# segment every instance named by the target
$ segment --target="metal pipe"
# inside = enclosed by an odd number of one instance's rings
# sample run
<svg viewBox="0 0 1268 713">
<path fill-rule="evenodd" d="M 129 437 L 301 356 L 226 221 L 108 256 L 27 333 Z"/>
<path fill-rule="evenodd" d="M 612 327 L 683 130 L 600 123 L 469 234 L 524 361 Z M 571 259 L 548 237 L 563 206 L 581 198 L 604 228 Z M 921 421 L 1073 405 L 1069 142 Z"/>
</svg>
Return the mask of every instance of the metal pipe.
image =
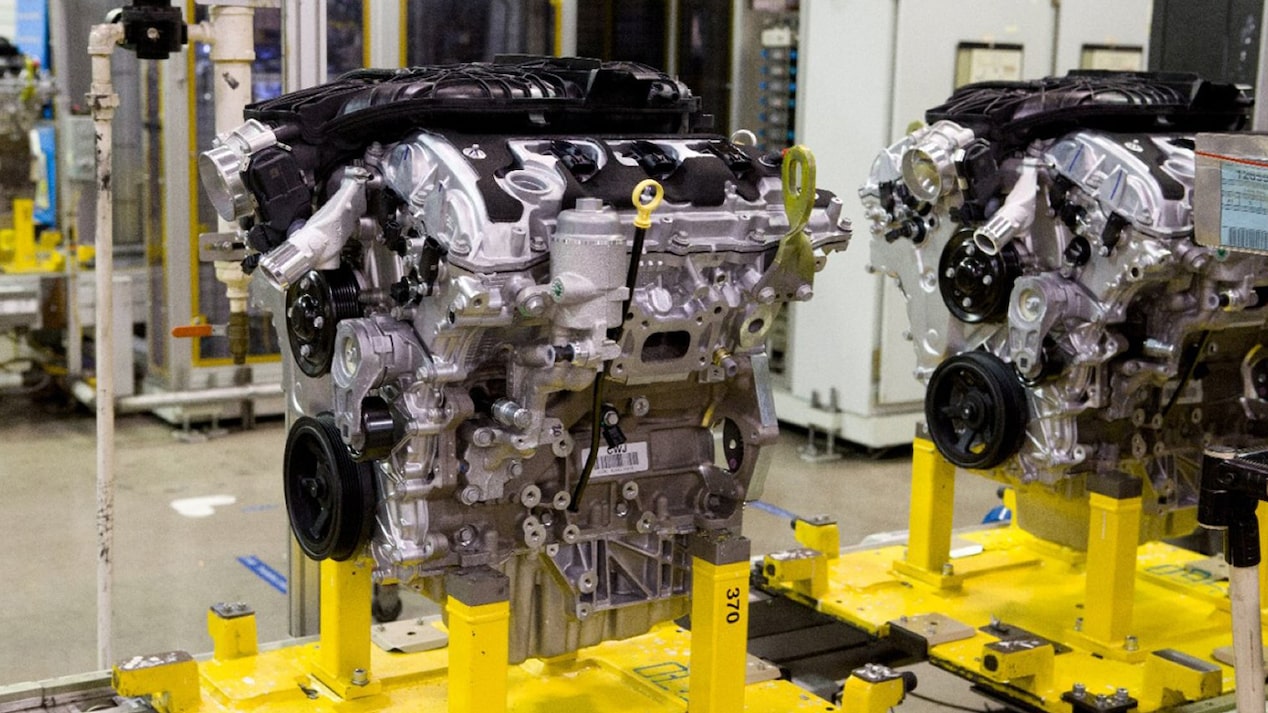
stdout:
<svg viewBox="0 0 1268 713">
<path fill-rule="evenodd" d="M 1229 594 L 1231 606 L 1235 671 L 1236 710 L 1240 713 L 1262 713 L 1265 709 L 1264 667 L 1261 624 L 1259 570 L 1259 564 L 1247 567 L 1229 566 Z"/>
<path fill-rule="evenodd" d="M 78 299 L 78 253 L 77 204 L 79 199 L 78 190 L 72 191 L 70 176 L 71 168 L 67 148 L 70 141 L 70 106 L 68 86 L 69 50 L 69 39 L 64 0 L 49 0 L 49 28 L 53 70 L 60 85 L 53 96 L 56 144 L 61 149 L 56 152 L 56 193 L 58 204 L 58 223 L 64 237 L 64 246 L 68 252 L 66 267 L 66 306 L 67 372 L 73 378 L 78 377 L 82 370 L 82 339 Z"/>
<path fill-rule="evenodd" d="M 252 384 L 236 386 L 184 391 L 151 393 L 119 398 L 115 400 L 115 413 L 137 413 L 162 408 L 196 404 L 206 404 L 276 397 L 285 394 L 280 383 Z M 72 393 L 79 401 L 90 406 L 95 404 L 95 393 L 85 382 L 75 382 L 72 386 Z"/>
<path fill-rule="evenodd" d="M 94 121 L 97 180 L 96 279 L 96 322 L 95 327 L 97 444 L 96 489 L 98 550 L 97 571 L 97 636 L 99 669 L 112 665 L 112 567 L 114 491 L 114 394 L 113 312 L 112 149 L 112 123 L 119 100 L 111 81 L 111 54 L 123 38 L 123 26 L 119 24 L 99 24 L 91 29 L 88 48 L 92 64 L 90 90 L 87 97 Z"/>
<path fill-rule="evenodd" d="M 1260 25 L 1260 31 L 1258 55 L 1259 60 L 1254 92 L 1255 101 L 1252 117 L 1252 129 L 1257 132 L 1268 130 L 1268 101 L 1264 101 L 1262 97 L 1268 97 L 1268 66 L 1265 65 L 1265 61 L 1268 57 L 1268 27 L 1264 23 L 1268 22 L 1268 3 L 1263 4 L 1263 13 Z"/>
<path fill-rule="evenodd" d="M 289 2 L 283 4 L 283 39 L 285 43 L 282 54 L 284 83 L 283 91 L 290 92 L 324 83 L 328 69 L 326 37 L 327 0 L 309 0 L 303 3 Z"/>
</svg>

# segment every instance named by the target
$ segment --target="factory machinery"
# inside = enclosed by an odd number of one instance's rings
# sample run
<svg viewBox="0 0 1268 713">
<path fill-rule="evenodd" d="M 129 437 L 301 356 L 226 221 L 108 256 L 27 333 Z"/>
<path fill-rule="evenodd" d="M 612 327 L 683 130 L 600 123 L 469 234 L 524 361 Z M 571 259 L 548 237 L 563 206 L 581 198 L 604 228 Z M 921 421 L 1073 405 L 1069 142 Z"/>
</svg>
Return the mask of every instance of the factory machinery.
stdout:
<svg viewBox="0 0 1268 713">
<path fill-rule="evenodd" d="M 761 493 L 765 447 L 778 435 L 764 340 L 783 304 L 812 298 L 814 274 L 851 236 L 837 197 L 815 188 L 813 156 L 804 148 L 770 153 L 711 132 L 692 91 L 672 77 L 638 64 L 518 56 L 494 63 L 351 72 L 336 81 L 249 106 L 244 124 L 221 135 L 199 162 L 204 186 L 225 223 L 217 256 L 236 255 L 260 305 L 273 314 L 282 339 L 289 421 L 283 481 L 292 532 L 306 555 L 322 562 L 320 641 L 260 653 L 249 608 L 216 604 L 208 613 L 214 656 L 201 664 L 181 652 L 128 659 L 113 669 L 116 693 L 159 710 L 272 710 L 355 705 L 370 709 L 448 705 L 453 712 L 546 706 L 565 698 L 584 710 L 742 710 L 823 710 L 824 703 L 778 677 L 778 670 L 746 661 L 750 546 L 739 533 L 744 501 Z M 408 586 L 444 604 L 448 648 L 400 657 L 370 647 L 371 584 Z M 162 55 L 180 48 L 177 16 L 152 7 L 96 31 L 95 56 L 109 57 L 110 42 L 131 43 Z M 691 634 L 670 622 L 690 613 Z"/>
<path fill-rule="evenodd" d="M 1195 241 L 1195 213 L 1220 206 L 1220 182 L 1194 192 L 1201 133 L 1238 131 L 1248 120 L 1250 100 L 1240 89 L 1184 75 L 1078 72 L 1059 78 L 969 85 L 926 114 L 929 123 L 880 153 L 860 194 L 871 221 L 871 265 L 896 279 L 906 297 L 919 378 L 927 385 L 924 426 L 915 441 L 909 537 L 905 545 L 840 552 L 830 523 L 797 522 L 804 549 L 764 557 L 764 585 L 892 645 L 892 660 L 926 659 L 968 680 L 989 696 L 1026 710 L 1083 711 L 1162 710 L 1213 699 L 1233 688 L 1255 685 L 1259 646 L 1233 641 L 1239 595 L 1230 596 L 1228 562 L 1160 542 L 1191 533 L 1198 523 L 1200 492 L 1216 488 L 1203 479 L 1203 450 L 1260 445 L 1265 434 L 1265 315 L 1268 275 L 1265 257 Z M 952 534 L 951 511 L 956 467 L 1004 483 L 1013 523 Z M 1238 625 L 1239 635 L 1259 637 L 1257 574 L 1249 601 L 1255 621 Z M 1264 231 L 1260 222 L 1231 229 L 1242 245 Z M 1224 206 L 1260 200 L 1256 191 L 1226 192 Z M 1258 550 L 1257 533 L 1239 530 L 1229 552 L 1250 541 Z M 1207 515 L 1202 523 L 1227 527 L 1229 519 Z M 1228 165 L 1263 165 L 1242 154 Z M 1234 642 L 1257 653 L 1236 658 Z"/>
<path fill-rule="evenodd" d="M 257 643 L 254 613 L 244 603 L 213 604 L 207 615 L 214 652 L 201 662 L 183 652 L 133 656 L 116 665 L 105 711 L 381 710 L 882 711 L 903 702 L 914 681 L 890 666 L 927 659 L 1018 710 L 1062 712 L 1229 708 L 1228 691 L 1263 701 L 1258 596 L 1256 505 L 1268 468 L 1239 450 L 1258 444 L 1268 406 L 1263 346 L 1266 258 L 1194 241 L 1198 134 L 1242 130 L 1250 103 L 1243 91 L 1190 76 L 1084 72 L 1047 80 L 968 85 L 927 115 L 930 123 L 879 154 L 861 194 L 871 222 L 873 267 L 898 279 L 907 300 L 928 422 L 915 439 L 910 530 L 905 546 L 842 549 L 830 517 L 794 521 L 801 548 L 752 560 L 741 514 L 764 486 L 764 448 L 777 437 L 766 338 L 784 304 L 812 299 L 814 275 L 851 237 L 839 198 L 816 188 L 813 157 L 803 146 L 775 153 L 710 132 L 698 99 L 681 81 L 641 64 L 566 58 L 510 57 L 491 63 L 354 71 L 334 81 L 256 104 L 199 159 L 202 182 L 223 221 L 220 270 L 250 276 L 254 307 L 272 314 L 281 341 L 288 420 L 282 479 L 292 534 L 321 570 L 321 636 L 267 651 Z M 825 700 L 785 680 L 791 672 L 747 656 L 746 641 L 792 607 L 853 631 Z M 1003 482 L 1012 523 L 952 534 L 950 515 L 956 466 Z M 117 43 L 175 52 L 182 21 L 154 5 L 94 34 L 94 57 L 107 58 Z M 375 627 L 390 640 L 371 646 L 370 598 L 373 585 L 408 586 L 443 605 L 444 621 Z M 1191 532 L 1199 521 L 1231 532 L 1229 563 L 1160 542 Z M 1263 229 L 1234 222 L 1221 235 L 1253 244 Z M 41 688 L 37 707 L 80 694 Z M 96 83 L 98 115 L 108 108 L 108 84 Z M 1254 165 L 1253 154 L 1225 154 L 1221 162 Z M 750 615 L 750 579 L 765 590 Z"/>
</svg>

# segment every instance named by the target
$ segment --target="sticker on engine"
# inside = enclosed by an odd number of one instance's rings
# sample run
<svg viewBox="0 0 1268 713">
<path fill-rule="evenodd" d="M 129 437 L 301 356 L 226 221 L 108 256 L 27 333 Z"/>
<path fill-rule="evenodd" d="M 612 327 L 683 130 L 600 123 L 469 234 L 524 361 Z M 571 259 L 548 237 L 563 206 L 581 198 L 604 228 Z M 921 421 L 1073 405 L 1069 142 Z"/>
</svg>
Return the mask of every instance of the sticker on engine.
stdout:
<svg viewBox="0 0 1268 713">
<path fill-rule="evenodd" d="M 1220 245 L 1235 249 L 1268 250 L 1268 166 L 1226 161 L 1221 164 L 1221 180 Z"/>
<path fill-rule="evenodd" d="M 618 446 L 605 448 L 600 450 L 592 473 L 593 477 L 643 472 L 649 469 L 648 446 L 646 442 L 628 442 Z M 590 449 L 583 449 L 581 453 L 581 463 L 584 464 L 589 457 Z"/>
</svg>

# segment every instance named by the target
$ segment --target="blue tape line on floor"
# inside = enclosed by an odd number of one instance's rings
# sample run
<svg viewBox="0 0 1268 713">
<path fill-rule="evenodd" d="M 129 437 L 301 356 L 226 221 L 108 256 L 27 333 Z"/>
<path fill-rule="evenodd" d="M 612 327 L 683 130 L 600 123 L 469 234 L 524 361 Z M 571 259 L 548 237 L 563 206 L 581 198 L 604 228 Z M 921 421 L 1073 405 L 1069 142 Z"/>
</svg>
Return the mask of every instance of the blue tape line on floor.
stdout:
<svg viewBox="0 0 1268 713">
<path fill-rule="evenodd" d="M 287 577 L 252 555 L 236 557 L 236 560 L 282 594 L 287 594 Z"/>
<path fill-rule="evenodd" d="M 763 501 L 758 500 L 747 503 L 755 508 L 776 516 L 785 518 L 791 520 L 795 520 L 799 518 L 795 513 Z"/>
</svg>

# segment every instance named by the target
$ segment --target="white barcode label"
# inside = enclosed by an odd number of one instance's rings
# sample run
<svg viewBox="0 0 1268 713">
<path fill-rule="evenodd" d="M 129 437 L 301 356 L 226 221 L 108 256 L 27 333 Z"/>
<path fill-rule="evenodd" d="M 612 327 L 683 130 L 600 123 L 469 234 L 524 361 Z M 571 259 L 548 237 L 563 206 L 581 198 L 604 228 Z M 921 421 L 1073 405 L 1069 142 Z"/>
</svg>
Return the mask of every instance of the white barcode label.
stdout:
<svg viewBox="0 0 1268 713">
<path fill-rule="evenodd" d="M 1221 245 L 1232 248 L 1259 250 L 1268 250 L 1268 167 L 1247 163 L 1237 163 L 1227 161 L 1221 165 L 1221 208 L 1220 217 Z"/>
<path fill-rule="evenodd" d="M 628 442 L 613 448 L 601 448 L 598 454 L 592 476 L 599 476 L 634 473 L 648 470 L 649 466 L 647 442 Z M 589 457 L 590 449 L 583 449 L 581 453 L 581 464 L 583 465 Z"/>
</svg>

